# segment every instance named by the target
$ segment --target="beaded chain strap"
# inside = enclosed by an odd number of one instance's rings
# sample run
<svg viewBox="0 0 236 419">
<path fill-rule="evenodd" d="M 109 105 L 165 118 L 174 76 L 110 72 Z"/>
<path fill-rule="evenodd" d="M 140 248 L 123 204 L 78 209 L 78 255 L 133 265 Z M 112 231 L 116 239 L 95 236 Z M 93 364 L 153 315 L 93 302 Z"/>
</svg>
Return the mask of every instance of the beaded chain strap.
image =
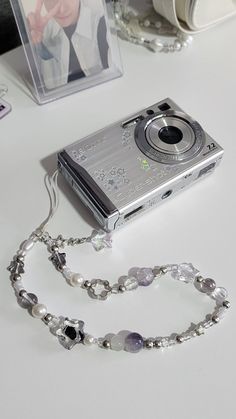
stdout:
<svg viewBox="0 0 236 419">
<path fill-rule="evenodd" d="M 66 255 L 64 248 L 68 246 L 74 246 L 86 244 L 91 244 L 96 251 L 112 247 L 112 238 L 110 233 L 94 230 L 89 237 L 64 239 L 61 234 L 57 238 L 53 238 L 45 230 L 46 226 L 58 207 L 57 172 L 51 178 L 47 178 L 47 185 L 51 204 L 49 215 L 43 223 L 20 246 L 8 268 L 12 285 L 18 302 L 21 307 L 28 310 L 32 316 L 43 321 L 47 326 L 52 334 L 56 336 L 63 347 L 67 349 L 73 348 L 76 344 L 97 345 L 101 348 L 119 351 L 123 350 L 134 353 L 138 352 L 142 349 L 163 348 L 182 343 L 202 334 L 209 328 L 219 322 L 231 305 L 227 299 L 228 294 L 225 288 L 216 286 L 215 280 L 209 278 L 203 278 L 198 270 L 190 263 L 173 264 L 162 266 L 156 266 L 152 268 L 138 267 L 131 268 L 127 275 L 121 276 L 116 284 L 111 285 L 108 280 L 96 279 L 88 280 L 80 273 L 72 272 L 66 264 Z M 25 259 L 33 247 L 39 242 L 45 245 L 50 255 L 49 260 L 63 276 L 68 284 L 73 287 L 81 287 L 91 298 L 102 301 L 114 294 L 120 294 L 133 291 L 141 287 L 149 286 L 156 281 L 161 281 L 162 276 L 170 276 L 173 280 L 188 284 L 192 284 L 198 292 L 205 294 L 208 298 L 215 301 L 215 310 L 197 324 L 192 323 L 186 331 L 178 334 L 174 333 L 168 336 L 144 337 L 136 331 L 123 330 L 115 334 L 110 332 L 103 337 L 95 337 L 85 331 L 84 321 L 51 314 L 45 305 L 38 301 L 38 297 L 34 293 L 26 291 L 22 279 L 25 269 Z"/>
</svg>

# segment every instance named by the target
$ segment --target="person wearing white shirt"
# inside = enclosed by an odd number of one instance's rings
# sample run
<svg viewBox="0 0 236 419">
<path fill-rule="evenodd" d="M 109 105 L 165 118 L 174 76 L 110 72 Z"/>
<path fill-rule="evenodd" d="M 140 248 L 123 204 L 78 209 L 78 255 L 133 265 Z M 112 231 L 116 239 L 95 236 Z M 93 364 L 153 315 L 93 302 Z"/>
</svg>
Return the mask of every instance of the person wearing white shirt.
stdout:
<svg viewBox="0 0 236 419">
<path fill-rule="evenodd" d="M 97 74 L 109 67 L 109 48 L 107 27 L 103 2 L 99 0 L 37 0 L 35 12 L 30 13 L 27 17 L 28 23 L 32 40 L 36 50 L 40 72 L 47 89 L 52 89 L 66 84 L 72 81 L 85 77 Z M 46 10 L 47 14 L 42 16 L 42 11 L 43 5 Z"/>
</svg>

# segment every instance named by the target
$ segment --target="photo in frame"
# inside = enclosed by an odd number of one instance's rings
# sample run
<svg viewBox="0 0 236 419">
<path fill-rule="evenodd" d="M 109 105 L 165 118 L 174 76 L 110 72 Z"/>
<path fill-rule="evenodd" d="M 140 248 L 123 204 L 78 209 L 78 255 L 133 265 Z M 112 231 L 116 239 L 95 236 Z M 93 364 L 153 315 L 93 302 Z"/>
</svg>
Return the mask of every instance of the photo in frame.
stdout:
<svg viewBox="0 0 236 419">
<path fill-rule="evenodd" d="M 38 103 L 42 104 L 112 79 L 122 75 L 122 68 L 112 6 L 112 2 L 103 0 L 10 0 L 26 56 L 32 79 L 33 93 Z"/>
</svg>

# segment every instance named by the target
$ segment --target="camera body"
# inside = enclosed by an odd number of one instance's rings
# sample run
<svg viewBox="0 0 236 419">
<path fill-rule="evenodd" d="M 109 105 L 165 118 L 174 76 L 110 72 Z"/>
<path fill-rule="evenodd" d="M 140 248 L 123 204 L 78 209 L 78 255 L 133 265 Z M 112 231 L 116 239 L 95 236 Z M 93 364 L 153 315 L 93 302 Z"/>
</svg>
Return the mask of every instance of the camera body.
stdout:
<svg viewBox="0 0 236 419">
<path fill-rule="evenodd" d="M 198 123 L 185 113 L 172 100 L 168 98 L 145 109 L 126 119 L 114 124 L 68 146 L 58 154 L 58 166 L 60 171 L 103 228 L 109 232 L 125 224 L 138 215 L 152 208 L 208 174 L 212 173 L 219 163 L 223 155 L 223 150 L 202 128 Z"/>
</svg>

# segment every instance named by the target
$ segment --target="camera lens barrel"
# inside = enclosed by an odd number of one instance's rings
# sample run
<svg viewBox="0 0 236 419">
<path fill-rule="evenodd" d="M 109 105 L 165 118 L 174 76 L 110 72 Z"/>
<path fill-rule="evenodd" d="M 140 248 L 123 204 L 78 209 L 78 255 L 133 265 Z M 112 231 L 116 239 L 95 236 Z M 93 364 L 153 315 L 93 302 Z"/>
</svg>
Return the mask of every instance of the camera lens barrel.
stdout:
<svg viewBox="0 0 236 419">
<path fill-rule="evenodd" d="M 199 124 L 184 113 L 170 110 L 163 113 L 158 113 L 146 118 L 137 124 L 135 131 L 135 140 L 138 147 L 145 155 L 153 160 L 163 163 L 170 164 L 176 164 L 190 160 L 198 154 L 202 149 L 205 143 L 205 133 Z"/>
</svg>

